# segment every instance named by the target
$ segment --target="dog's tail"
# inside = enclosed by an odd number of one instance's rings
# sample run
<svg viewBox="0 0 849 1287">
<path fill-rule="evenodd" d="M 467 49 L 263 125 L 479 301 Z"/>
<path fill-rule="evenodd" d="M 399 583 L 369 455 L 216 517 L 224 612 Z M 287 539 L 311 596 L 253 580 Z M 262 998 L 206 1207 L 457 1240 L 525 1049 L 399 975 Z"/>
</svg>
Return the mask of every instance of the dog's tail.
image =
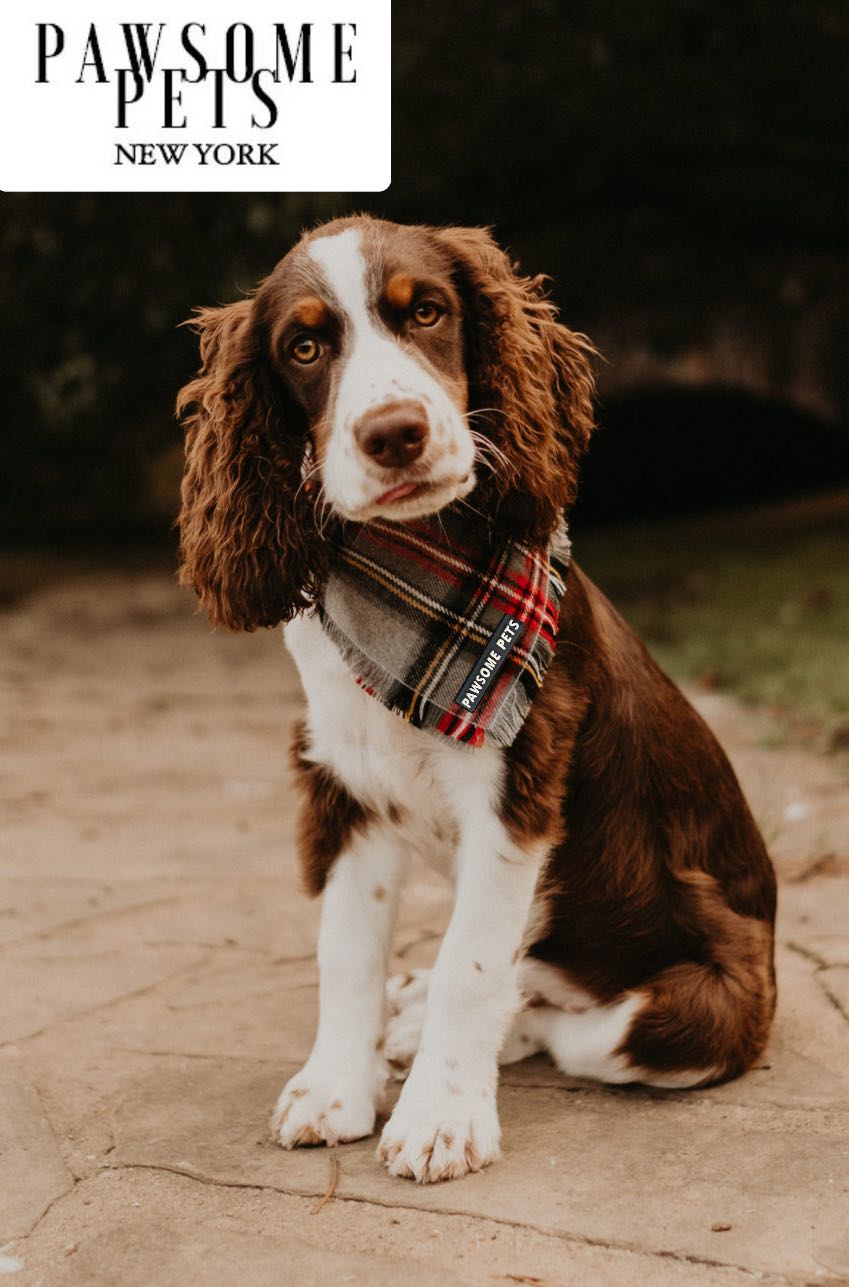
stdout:
<svg viewBox="0 0 849 1287">
<path fill-rule="evenodd" d="M 704 1085 L 734 1078 L 751 1066 L 764 1049 L 775 1008 L 774 935 L 771 923 L 735 913 L 726 903 L 716 880 L 707 871 L 685 870 L 676 875 L 683 918 L 693 929 L 699 948 L 692 958 L 664 969 L 635 992 L 646 999 L 637 1012 L 618 1051 L 635 1069 L 635 1079 L 659 1086 Z"/>
</svg>

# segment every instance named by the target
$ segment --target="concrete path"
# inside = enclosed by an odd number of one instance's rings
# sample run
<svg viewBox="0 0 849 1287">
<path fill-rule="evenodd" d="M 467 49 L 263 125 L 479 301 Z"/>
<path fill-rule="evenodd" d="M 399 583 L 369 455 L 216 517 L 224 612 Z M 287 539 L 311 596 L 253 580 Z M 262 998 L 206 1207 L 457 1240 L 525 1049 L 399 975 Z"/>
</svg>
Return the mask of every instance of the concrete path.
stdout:
<svg viewBox="0 0 849 1287">
<path fill-rule="evenodd" d="M 115 573 L 58 583 L 0 616 L 2 707 L 0 773 L 4 818 L 0 879 L 0 1272 L 22 1287 L 232 1287 L 327 1284 L 628 1284 L 849 1283 L 849 782 L 840 764 L 786 743 L 769 718 L 712 695 L 697 700 L 733 757 L 782 872 L 780 1004 L 773 1042 L 759 1067 L 737 1083 L 691 1094 L 604 1089 L 566 1080 L 541 1058 L 510 1068 L 502 1078 L 503 1162 L 481 1175 L 430 1188 L 390 1179 L 374 1159 L 374 1142 L 285 1154 L 266 1140 L 266 1120 L 280 1086 L 307 1054 L 316 1016 L 315 907 L 301 894 L 292 845 L 293 804 L 285 758 L 287 726 L 301 699 L 277 632 L 235 638 L 212 636 L 166 576 Z M 449 906 L 436 877 L 415 873 L 396 946 L 399 966 L 429 963 Z M 321 1204 L 337 1161 L 336 1194 Z"/>
</svg>

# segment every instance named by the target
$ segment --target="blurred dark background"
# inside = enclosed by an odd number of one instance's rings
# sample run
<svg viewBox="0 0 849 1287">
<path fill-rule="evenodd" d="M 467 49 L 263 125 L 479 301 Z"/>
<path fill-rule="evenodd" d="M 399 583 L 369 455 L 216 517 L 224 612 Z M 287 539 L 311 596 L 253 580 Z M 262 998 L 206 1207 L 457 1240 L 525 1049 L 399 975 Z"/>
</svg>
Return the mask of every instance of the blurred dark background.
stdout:
<svg viewBox="0 0 849 1287">
<path fill-rule="evenodd" d="M 386 194 L 331 196 L 7 195 L 2 197 L 3 415 L 6 442 L 0 488 L 0 531 L 10 538 L 134 538 L 164 530 L 172 513 L 177 436 L 171 402 L 195 360 L 192 337 L 176 327 L 194 305 L 231 299 L 269 269 L 306 223 L 359 206 L 402 220 L 488 223 L 528 270 L 549 272 L 566 321 L 590 333 L 608 360 L 601 372 L 602 433 L 584 476 L 583 513 L 590 520 L 711 508 L 833 484 L 849 477 L 847 326 L 849 319 L 849 8 L 840 0 L 718 6 L 705 0 L 658 0 L 645 6 L 536 0 L 496 8 L 479 0 L 424 7 L 397 0 L 394 15 L 394 178 Z"/>
</svg>

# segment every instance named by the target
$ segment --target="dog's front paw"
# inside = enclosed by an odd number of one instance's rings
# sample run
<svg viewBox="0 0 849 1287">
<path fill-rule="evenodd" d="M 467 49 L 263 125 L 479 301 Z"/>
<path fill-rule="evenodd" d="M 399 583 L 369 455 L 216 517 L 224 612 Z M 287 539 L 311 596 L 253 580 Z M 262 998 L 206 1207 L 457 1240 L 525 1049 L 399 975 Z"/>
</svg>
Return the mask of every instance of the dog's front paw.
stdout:
<svg viewBox="0 0 849 1287">
<path fill-rule="evenodd" d="M 357 1085 L 350 1075 L 336 1070 L 312 1068 L 307 1065 L 286 1084 L 278 1100 L 271 1121 L 272 1136 L 285 1148 L 347 1142 L 366 1137 L 374 1131 L 377 1096 L 373 1084 Z"/>
<path fill-rule="evenodd" d="M 455 1179 L 489 1165 L 500 1156 L 500 1130 L 494 1093 L 477 1086 L 455 1093 L 447 1092 L 440 1098 L 416 1092 L 409 1082 L 383 1131 L 377 1154 L 392 1175 L 412 1178 L 421 1183 Z"/>
</svg>

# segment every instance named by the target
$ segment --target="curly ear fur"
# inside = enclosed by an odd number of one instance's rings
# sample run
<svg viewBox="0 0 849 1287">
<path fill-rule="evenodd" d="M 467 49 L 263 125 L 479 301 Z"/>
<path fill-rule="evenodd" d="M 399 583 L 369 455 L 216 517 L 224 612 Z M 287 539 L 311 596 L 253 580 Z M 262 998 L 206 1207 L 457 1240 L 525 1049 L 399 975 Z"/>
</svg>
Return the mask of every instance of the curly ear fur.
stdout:
<svg viewBox="0 0 849 1287">
<path fill-rule="evenodd" d="M 593 399 L 595 386 L 591 361 L 596 352 L 587 338 L 558 323 L 556 306 L 544 296 L 544 276 L 522 277 L 485 228 L 440 229 L 440 239 L 454 259 L 457 282 L 466 307 L 466 356 L 474 428 L 485 426 L 486 434 L 507 458 L 481 478 L 480 491 L 486 511 L 496 512 L 512 533 L 532 542 L 546 541 L 576 496 L 578 464 L 594 427 Z"/>
<path fill-rule="evenodd" d="M 186 467 L 182 484 L 182 506 L 177 522 L 180 533 L 180 583 L 195 589 L 213 624 L 248 630 L 284 622 L 309 603 L 321 562 L 321 542 L 316 530 L 313 511 L 299 486 L 308 433 L 303 419 L 264 362 L 251 298 L 222 307 L 199 310 L 192 324 L 200 335 L 201 366 L 197 377 L 180 390 L 176 410 L 186 421 Z"/>
</svg>

